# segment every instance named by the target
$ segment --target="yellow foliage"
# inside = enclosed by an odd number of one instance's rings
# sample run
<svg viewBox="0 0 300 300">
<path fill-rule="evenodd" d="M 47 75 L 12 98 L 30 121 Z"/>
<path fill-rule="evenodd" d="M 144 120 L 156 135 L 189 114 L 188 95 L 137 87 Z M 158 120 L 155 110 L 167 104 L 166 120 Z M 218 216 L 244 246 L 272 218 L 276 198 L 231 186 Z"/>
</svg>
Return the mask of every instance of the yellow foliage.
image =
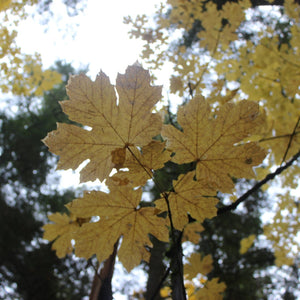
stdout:
<svg viewBox="0 0 300 300">
<path fill-rule="evenodd" d="M 284 124 L 291 126 L 272 125 L 270 115 L 271 107 L 264 106 L 265 112 L 260 111 L 258 103 L 239 99 L 237 92 L 222 88 L 222 79 L 217 82 L 208 100 L 198 95 L 178 109 L 177 120 L 180 130 L 171 125 L 162 125 L 161 113 L 154 113 L 154 108 L 161 96 L 161 87 L 150 85 L 151 80 L 149 72 L 138 65 L 127 67 L 125 74 L 119 74 L 115 86 L 111 84 L 109 78 L 101 71 L 94 82 L 84 75 L 72 76 L 66 88 L 70 99 L 61 103 L 64 112 L 69 115 L 70 119 L 85 126 L 61 124 L 43 140 L 52 152 L 60 156 L 58 169 L 76 169 L 82 162 L 89 160 L 87 164 L 80 172 L 82 182 L 98 179 L 105 180 L 110 193 L 97 191 L 85 192 L 83 198 L 77 199 L 67 205 L 72 217 L 56 214 L 49 218 L 55 223 L 44 226 L 46 239 L 55 240 L 53 247 L 59 256 L 71 253 L 75 244 L 75 255 L 89 259 L 95 253 L 100 263 L 108 258 L 117 242 L 122 241 L 117 254 L 128 272 L 143 261 L 149 262 L 151 244 L 149 233 L 162 241 L 169 242 L 169 228 L 184 231 L 183 240 L 189 239 L 197 244 L 202 228 L 200 222 L 217 215 L 217 192 L 232 192 L 234 185 L 232 178 L 255 178 L 253 168 L 261 163 L 267 154 L 257 143 L 273 143 L 272 131 L 283 132 L 289 131 L 289 135 L 281 136 L 289 140 L 276 146 L 286 148 L 286 160 L 297 151 L 298 136 L 297 110 L 289 115 L 294 125 L 288 121 L 287 115 L 282 118 Z M 292 227 L 294 236 L 299 228 L 299 210 L 289 196 L 281 199 L 273 222 L 265 227 L 265 233 L 274 245 L 277 264 L 292 263 L 290 252 L 291 239 L 289 235 Z M 163 190 L 153 175 L 154 171 L 161 168 L 170 160 L 177 164 L 194 163 L 195 170 L 178 176 L 167 191 Z M 188 291 L 190 299 L 221 299 L 226 286 L 215 278 L 209 281 L 204 277 L 196 288 L 191 284 Z M 192 254 L 185 268 L 188 279 L 193 279 L 198 273 L 207 274 L 212 270 L 212 260 L 210 255 L 200 258 L 200 254 Z M 149 205 L 141 202 L 142 189 L 148 179 L 152 179 L 162 197 Z M 241 241 L 241 254 L 246 252 L 253 242 L 255 235 Z M 188 76 L 194 69 L 189 65 L 183 72 Z M 170 291 L 164 288 L 161 292 L 167 298 Z M 292 110 L 291 101 L 283 105 Z M 280 68 L 279 64 L 273 63 L 270 68 Z M 189 216 L 197 221 L 189 225 Z M 112 169 L 117 172 L 110 177 Z M 261 69 L 266 68 L 261 60 Z M 179 92 L 186 84 L 178 87 Z M 165 141 L 158 141 L 162 137 Z"/>
<path fill-rule="evenodd" d="M 257 179 L 261 180 L 270 173 L 271 167 L 284 164 L 300 151 L 300 102 L 299 98 L 300 66 L 300 32 L 299 28 L 300 16 L 300 7 L 294 0 L 284 1 L 283 9 L 277 12 L 281 14 L 274 24 L 270 21 L 267 26 L 253 26 L 253 20 L 245 21 L 245 13 L 248 9 L 248 19 L 252 12 L 250 1 L 229 2 L 218 6 L 212 2 L 169 0 L 166 7 L 159 9 L 155 17 L 156 27 L 151 24 L 151 29 L 155 31 L 179 34 L 179 39 L 160 39 L 147 42 L 148 51 L 153 54 L 151 58 L 144 57 L 145 61 L 152 67 L 156 68 L 166 62 L 174 63 L 174 73 L 170 76 L 171 91 L 186 99 L 193 95 L 209 94 L 205 100 L 212 107 L 207 109 L 207 104 L 202 103 L 194 98 L 178 111 L 178 121 L 183 131 L 175 129 L 170 125 L 164 126 L 162 134 L 167 140 L 167 147 L 175 153 L 172 161 L 179 163 L 197 162 L 196 179 L 209 178 L 209 186 L 224 192 L 231 192 L 233 185 L 229 176 L 251 178 L 252 165 L 243 166 L 242 159 L 235 159 L 233 165 L 229 158 L 239 156 L 239 147 L 249 147 L 254 141 L 270 153 L 262 169 L 257 169 Z M 265 227 L 265 233 L 269 239 L 273 241 L 278 265 L 291 263 L 295 254 L 291 249 L 299 249 L 299 243 L 294 240 L 298 225 L 295 205 L 299 200 L 291 195 L 281 197 L 280 203 L 284 203 L 276 213 L 276 218 Z M 241 101 L 245 97 L 260 104 L 260 113 L 266 118 L 256 119 L 261 125 L 252 126 L 251 135 L 233 143 L 231 149 L 226 141 L 226 145 L 222 145 L 221 123 L 215 127 L 214 122 L 218 123 L 219 111 Z M 290 189 L 299 187 L 299 165 L 293 164 L 281 176 L 281 186 Z M 281 30 L 277 30 L 280 19 L 287 20 L 285 32 L 286 38 L 282 40 Z M 249 162 L 253 159 L 250 153 L 258 153 L 258 146 L 254 149 L 249 149 L 250 159 L 243 160 Z M 244 40 L 240 33 L 245 31 L 251 35 Z M 235 115 L 233 112 L 224 114 L 230 119 Z M 140 30 L 147 30 L 148 24 L 144 24 Z M 265 183 L 262 190 L 267 190 L 270 185 Z M 256 163 L 260 163 L 264 156 L 261 151 L 261 156 Z M 293 212 L 284 206 L 290 207 L 292 202 Z M 211 111 L 215 112 L 213 116 L 207 117 Z M 222 149 L 230 149 L 229 155 Z M 182 115 L 187 115 L 186 120 L 182 120 Z M 157 61 L 153 60 L 153 55 L 157 55 Z M 192 36 L 192 41 L 188 39 L 190 32 Z M 220 160 L 216 157 L 222 157 L 222 165 Z M 243 26 L 248 24 L 249 30 Z M 234 88 L 228 87 L 234 83 Z M 246 123 L 251 127 L 251 121 Z M 239 131 L 239 125 L 235 128 Z M 283 211 L 289 211 L 287 215 Z"/>
<path fill-rule="evenodd" d="M 196 244 L 199 242 L 200 238 L 200 234 L 204 229 L 204 227 L 199 223 L 201 222 L 194 222 L 192 223 L 188 223 L 184 228 L 182 239 L 182 242 L 189 241 L 195 244 Z"/>
<path fill-rule="evenodd" d="M 83 74 L 71 78 L 67 87 L 67 92 L 70 99 L 61 103 L 64 112 L 74 121 L 92 127 L 91 131 L 73 125 L 59 124 L 57 130 L 50 133 L 44 140 L 50 151 L 60 156 L 57 169 L 76 169 L 86 158 L 91 160 L 80 172 L 80 178 L 81 182 L 99 179 L 102 181 L 108 177 L 113 168 L 123 168 L 127 155 L 131 156 L 137 146 L 142 147 L 147 145 L 153 137 L 159 134 L 162 124 L 160 116 L 151 112 L 161 95 L 161 87 L 150 87 L 150 73 L 137 66 L 127 68 L 125 75 L 118 74 L 116 86 L 119 97 L 119 104 L 117 105 L 116 93 L 107 76 L 102 71 L 97 77 L 95 83 Z M 123 159 L 117 156 L 123 153 Z M 121 151 L 115 152 L 118 149 L 124 149 Z"/>
<path fill-rule="evenodd" d="M 197 287 L 193 281 L 189 281 L 187 279 L 184 283 L 184 284 L 186 291 L 188 300 L 221 300 L 223 299 L 222 294 L 225 290 L 226 286 L 224 282 L 219 283 L 219 278 L 213 278 L 211 281 L 201 280 L 202 286 L 201 288 L 197 288 Z M 165 299 L 171 299 L 171 293 L 172 291 L 170 287 L 166 286 L 167 287 L 163 287 L 160 291 L 160 295 Z"/>
<path fill-rule="evenodd" d="M 11 4 L 12 0 L 1 0 L 0 5 L 0 11 L 2 11 L 8 9 Z"/>
<path fill-rule="evenodd" d="M 226 87 L 226 81 L 234 81 L 239 83 L 239 90 L 248 95 L 249 99 L 260 102 L 266 111 L 268 123 L 263 127 L 268 129 L 257 134 L 257 138 L 263 147 L 272 150 L 271 159 L 277 164 L 281 164 L 283 159 L 286 161 L 299 151 L 300 144 L 299 137 L 299 125 L 295 132 L 290 143 L 291 135 L 300 116 L 299 85 L 300 76 L 299 69 L 300 32 L 298 24 L 299 20 L 299 6 L 291 0 L 284 1 L 284 12 L 291 20 L 289 29 L 291 33 L 289 43 L 291 47 L 284 43 L 279 47 L 279 33 L 271 26 L 256 34 L 255 42 L 249 40 L 242 43 L 236 48 L 227 47 L 239 39 L 236 33 L 240 31 L 240 26 L 245 20 L 245 11 L 251 7 L 250 1 L 228 2 L 220 7 L 211 2 L 170 0 L 167 7 L 158 9 L 156 16 L 157 30 L 163 32 L 172 28 L 182 29 L 186 32 L 192 29 L 195 24 L 202 25 L 197 34 L 199 41 L 195 41 L 191 50 L 184 46 L 170 47 L 167 52 L 164 47 L 157 47 L 158 42 L 167 46 L 172 42 L 158 38 L 147 42 L 148 52 L 151 48 L 152 53 L 157 55 L 157 60 L 143 58 L 152 66 L 156 67 L 166 61 L 174 63 L 174 73 L 171 77 L 171 92 L 177 93 L 181 96 L 191 92 L 191 87 L 193 93 L 201 93 L 206 86 L 203 82 L 205 73 L 210 73 L 212 69 L 218 72 L 218 76 L 225 79 L 223 87 Z M 201 59 L 201 53 L 209 54 L 211 61 L 204 63 Z M 209 103 L 223 102 L 214 96 Z M 140 28 L 141 32 L 147 30 L 147 24 L 144 23 Z M 138 25 L 132 21 L 133 28 Z M 169 13 L 165 13 L 169 7 Z M 135 37 L 141 37 L 138 33 Z M 196 47 L 197 51 L 192 50 Z"/>
<path fill-rule="evenodd" d="M 55 240 L 52 246 L 52 250 L 56 250 L 57 257 L 61 258 L 68 254 L 72 253 L 73 249 L 71 242 L 74 238 L 76 233 L 78 230 L 80 225 L 76 221 L 76 217 L 73 215 L 69 216 L 65 214 L 56 213 L 49 216 L 49 220 L 56 223 L 54 224 L 47 224 L 43 227 L 44 231 L 44 239 L 51 241 Z"/>
<path fill-rule="evenodd" d="M 100 221 L 83 224 L 76 234 L 75 238 L 75 252 L 77 256 L 88 259 L 95 253 L 100 262 L 106 259 L 112 253 L 114 245 L 121 236 L 123 236 L 122 243 L 118 253 L 120 260 L 128 271 L 138 265 L 142 260 L 149 261 L 150 253 L 146 250 L 145 246 L 152 246 L 148 236 L 148 232 L 152 234 L 162 241 L 168 241 L 169 235 L 166 220 L 156 216 L 158 210 L 153 207 L 139 208 L 142 191 L 126 187 L 110 188 L 110 194 L 98 191 L 86 192 L 82 198 L 76 199 L 67 206 L 71 213 L 81 218 L 96 217 L 100 217 Z"/>
<path fill-rule="evenodd" d="M 211 255 L 207 255 L 203 257 L 202 257 L 200 253 L 192 253 L 190 257 L 188 259 L 188 263 L 184 265 L 184 272 L 186 276 L 187 279 L 191 280 L 197 276 L 197 274 L 207 275 L 208 273 L 212 271 L 213 267 L 212 263 L 213 263 L 212 257 Z"/>
<path fill-rule="evenodd" d="M 167 139 L 167 148 L 176 153 L 172 159 L 176 163 L 182 164 L 185 163 L 196 162 L 196 177 L 198 181 L 204 181 L 213 188 L 225 192 L 231 192 L 234 185 L 229 175 L 239 178 L 250 178 L 254 177 L 253 166 L 260 164 L 265 156 L 265 152 L 255 143 L 237 144 L 256 130 L 259 125 L 256 121 L 259 113 L 258 105 L 252 102 L 243 101 L 235 105 L 231 103 L 227 103 L 222 106 L 215 116 L 211 116 L 211 111 L 209 106 L 204 99 L 200 97 L 196 97 L 190 101 L 187 105 L 180 107 L 178 111 L 178 121 L 183 130 L 182 132 L 171 125 L 164 125 L 162 132 L 163 137 Z"/>
<path fill-rule="evenodd" d="M 162 241 L 169 241 L 169 233 L 166 219 L 157 217 L 158 209 L 153 207 L 140 207 L 142 189 L 132 189 L 133 184 L 144 184 L 153 170 L 161 168 L 171 155 L 168 151 L 164 151 L 165 143 L 152 141 L 152 137 L 159 134 L 162 122 L 159 114 L 152 113 L 152 109 L 159 99 L 161 91 L 161 87 L 150 87 L 150 74 L 139 66 L 135 65 L 127 69 L 125 75 L 118 75 L 116 87 L 119 96 L 117 105 L 117 98 L 114 86 L 110 84 L 108 77 L 102 71 L 97 77 L 95 83 L 83 75 L 72 77 L 67 87 L 68 94 L 71 99 L 61 103 L 62 108 L 69 116 L 73 120 L 92 127 L 91 131 L 74 125 L 58 124 L 58 129 L 48 135 L 43 141 L 49 146 L 50 150 L 60 155 L 59 168 L 75 168 L 86 159 L 90 159 L 90 163 L 81 172 L 81 180 L 108 179 L 112 168 L 130 167 L 124 179 L 114 177 L 108 180 L 110 193 L 96 192 L 86 192 L 83 198 L 75 200 L 67 206 L 72 214 L 78 218 L 88 218 L 92 221 L 84 223 L 74 235 L 72 230 L 72 237 L 59 231 L 52 236 L 59 224 L 45 225 L 45 238 L 53 239 L 61 234 L 65 241 L 63 245 L 57 245 L 57 251 L 63 255 L 66 242 L 75 241 L 75 252 L 78 256 L 88 258 L 96 254 L 99 261 L 103 261 L 112 253 L 114 245 L 122 235 L 122 243 L 118 253 L 120 260 L 129 271 L 142 261 L 149 261 L 149 253 L 144 246 L 152 247 L 148 234 L 152 234 Z M 120 182 L 133 183 L 126 186 L 119 186 Z M 63 225 L 70 224 L 67 220 Z M 146 173 L 141 176 L 141 170 Z M 100 219 L 95 222 L 95 218 Z"/>
<path fill-rule="evenodd" d="M 198 290 L 195 295 L 195 299 L 200 300 L 222 300 L 223 298 L 222 294 L 225 290 L 226 288 L 226 284 L 222 282 L 221 283 L 217 282 L 219 281 L 219 278 L 213 278 L 213 279 L 206 282 L 205 287 Z"/>
<path fill-rule="evenodd" d="M 17 28 L 19 21 L 27 17 L 25 6 L 31 6 L 37 3 L 37 0 L 24 0 L 20 1 L 14 0 L 1 0 L 0 7 L 0 16 L 1 20 L 0 25 L 0 42 L 1 46 L 0 53 L 0 75 L 1 77 L 0 90 L 4 93 L 10 92 L 16 95 L 30 96 L 29 95 L 41 96 L 43 92 L 52 89 L 53 86 L 61 82 L 61 78 L 58 73 L 50 70 L 43 70 L 41 60 L 39 54 L 29 55 L 23 54 L 16 43 L 17 33 Z"/>
<path fill-rule="evenodd" d="M 299 219 L 300 221 L 299 197 L 293 198 L 288 191 L 285 195 L 277 195 L 278 204 L 276 208 L 276 211 L 274 216 L 268 223 L 264 228 L 264 233 L 268 239 L 272 242 L 275 253 L 275 262 L 277 266 L 288 265 L 292 265 L 295 261 L 295 257 L 299 254 L 300 248 L 299 242 L 297 239 L 297 235 L 300 229 Z"/>
<path fill-rule="evenodd" d="M 166 161 L 170 160 L 171 153 L 168 151 L 164 151 L 165 143 L 155 141 L 151 141 L 150 143 L 142 148 L 142 153 L 136 148 L 131 149 L 132 153 L 126 156 L 126 159 L 123 164 L 122 167 L 130 169 L 128 172 L 124 172 L 120 171 L 109 179 L 113 182 L 120 185 L 129 184 L 129 183 L 134 186 L 144 185 L 148 179 L 151 179 L 153 170 L 161 169 Z"/>
<path fill-rule="evenodd" d="M 152 112 L 160 97 L 162 87 L 150 86 L 150 74 L 139 65 L 129 66 L 124 75 L 118 74 L 115 88 L 101 71 L 94 82 L 84 75 L 71 77 L 67 89 L 70 100 L 63 101 L 61 105 L 65 113 L 74 121 L 90 127 L 90 129 L 68 124 L 58 124 L 57 130 L 48 134 L 44 141 L 51 151 L 60 156 L 58 168 L 65 169 L 70 168 L 75 169 L 88 158 L 89 162 L 81 171 L 81 181 L 105 179 L 110 192 L 106 193 L 98 191 L 86 192 L 82 198 L 76 199 L 67 206 L 76 222 L 70 221 L 67 216 L 52 218 L 55 224 L 45 225 L 45 237 L 51 240 L 56 239 L 54 246 L 60 256 L 72 252 L 71 241 L 75 242 L 75 255 L 89 259 L 95 253 L 100 262 L 106 259 L 112 253 L 115 243 L 122 237 L 122 241 L 118 254 L 120 260 L 128 271 L 138 265 L 142 260 L 149 261 L 150 253 L 146 248 L 152 246 L 148 233 L 165 242 L 169 239 L 168 225 L 180 230 L 187 226 L 186 236 L 196 241 L 195 234 L 203 229 L 199 223 L 188 225 L 188 215 L 199 221 L 216 216 L 218 200 L 215 196 L 218 189 L 229 191 L 234 186 L 229 175 L 250 177 L 254 175 L 252 167 L 260 163 L 266 153 L 254 143 L 243 143 L 243 139 L 254 133 L 261 122 L 257 105 L 253 102 L 243 101 L 237 104 L 226 103 L 219 109 L 212 112 L 207 102 L 201 98 L 195 98 L 178 111 L 178 121 L 183 129 L 183 133 L 171 126 L 165 126 L 162 131 L 162 135 L 167 138 L 167 143 L 153 140 L 161 131 L 162 123 L 160 115 Z M 133 187 L 142 186 L 152 177 L 153 171 L 162 168 L 169 159 L 172 151 L 176 153 L 172 158 L 176 163 L 197 162 L 196 171 L 180 175 L 173 183 L 173 189 L 162 193 L 162 198 L 154 202 L 156 207 L 141 207 L 142 189 Z M 199 272 L 206 273 L 211 270 L 211 259 L 209 255 L 194 265 L 197 257 L 191 256 L 191 263 Z M 170 220 L 156 216 L 165 211 L 169 212 Z M 109 178 L 113 167 L 117 170 L 116 174 Z M 78 224 L 78 219 L 87 221 Z M 216 169 L 219 176 L 214 176 Z M 128 167 L 128 171 L 121 170 Z M 203 174 L 203 165 L 206 169 Z"/>
<path fill-rule="evenodd" d="M 253 233 L 252 235 L 248 236 L 249 237 L 243 238 L 240 242 L 240 254 L 245 254 L 248 250 L 253 244 L 254 241 L 256 237 Z"/>
<path fill-rule="evenodd" d="M 166 298 L 170 296 L 171 296 L 171 288 L 167 286 L 166 286 L 161 289 L 160 290 L 160 295 L 162 298 Z"/>
<path fill-rule="evenodd" d="M 219 200 L 215 198 L 215 191 L 207 186 L 204 182 L 198 181 L 193 181 L 194 174 L 191 172 L 179 176 L 178 180 L 173 181 L 174 192 L 170 192 L 168 196 L 169 203 L 172 214 L 172 218 L 174 227 L 181 231 L 188 222 L 188 213 L 195 219 L 201 222 L 203 222 L 205 218 L 211 218 L 215 216 L 217 211 L 216 206 Z M 167 204 L 164 197 L 156 201 L 155 200 L 156 207 L 162 211 L 168 211 Z"/>
</svg>

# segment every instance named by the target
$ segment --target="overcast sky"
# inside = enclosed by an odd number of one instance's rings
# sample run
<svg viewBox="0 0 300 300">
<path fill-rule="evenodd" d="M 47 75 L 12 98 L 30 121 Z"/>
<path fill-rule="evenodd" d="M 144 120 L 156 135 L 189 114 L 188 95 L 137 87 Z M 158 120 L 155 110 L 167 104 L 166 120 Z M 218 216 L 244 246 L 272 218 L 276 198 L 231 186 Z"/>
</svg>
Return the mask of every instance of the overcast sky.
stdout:
<svg viewBox="0 0 300 300">
<path fill-rule="evenodd" d="M 133 64 L 139 57 L 142 47 L 142 42 L 135 40 L 130 40 L 128 34 L 130 26 L 123 24 L 123 17 L 128 15 L 135 16 L 138 14 L 145 14 L 149 15 L 155 12 L 155 6 L 161 2 L 160 0 L 150 0 L 146 1 L 134 0 L 87 0 L 87 6 L 84 12 L 73 18 L 66 18 L 66 10 L 61 0 L 54 0 L 54 4 L 52 8 L 53 15 L 47 25 L 43 26 L 39 24 L 40 17 L 34 19 L 30 18 L 23 22 L 18 31 L 18 42 L 24 53 L 30 53 L 37 52 L 42 54 L 43 63 L 48 66 L 53 64 L 54 60 L 63 59 L 72 63 L 76 68 L 80 65 L 89 65 L 90 73 L 92 78 L 102 69 L 113 81 L 118 71 L 123 73 L 128 65 Z"/>
</svg>

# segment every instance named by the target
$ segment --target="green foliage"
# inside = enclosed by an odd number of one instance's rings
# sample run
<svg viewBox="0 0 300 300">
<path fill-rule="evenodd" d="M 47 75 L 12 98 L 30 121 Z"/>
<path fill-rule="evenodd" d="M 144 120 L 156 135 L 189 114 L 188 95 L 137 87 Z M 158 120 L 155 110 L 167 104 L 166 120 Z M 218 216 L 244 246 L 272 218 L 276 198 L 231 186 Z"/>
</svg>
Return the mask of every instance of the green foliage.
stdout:
<svg viewBox="0 0 300 300">
<path fill-rule="evenodd" d="M 56 159 L 47 150 L 41 142 L 42 138 L 48 130 L 54 129 L 57 119 L 66 121 L 65 117 L 61 112 L 57 101 L 67 97 L 63 83 L 54 89 L 45 93 L 38 109 L 29 107 L 36 107 L 35 103 L 36 99 L 18 99 L 20 110 L 13 117 L 1 111 L 0 153 L 0 215 L 0 297 L 7 299 L 80 299 L 89 292 L 90 282 L 90 276 L 81 270 L 86 268 L 86 263 L 75 261 L 70 257 L 63 260 L 58 259 L 48 245 L 41 240 L 42 232 L 41 228 L 49 211 L 64 211 L 64 205 L 74 198 L 74 191 L 59 191 L 51 190 L 44 185 L 49 184 L 47 177 L 53 168 L 53 163 Z M 58 62 L 55 67 L 56 71 L 62 74 L 66 82 L 69 73 L 76 72 L 69 64 Z M 52 179 L 51 186 L 57 186 L 56 179 Z"/>
</svg>

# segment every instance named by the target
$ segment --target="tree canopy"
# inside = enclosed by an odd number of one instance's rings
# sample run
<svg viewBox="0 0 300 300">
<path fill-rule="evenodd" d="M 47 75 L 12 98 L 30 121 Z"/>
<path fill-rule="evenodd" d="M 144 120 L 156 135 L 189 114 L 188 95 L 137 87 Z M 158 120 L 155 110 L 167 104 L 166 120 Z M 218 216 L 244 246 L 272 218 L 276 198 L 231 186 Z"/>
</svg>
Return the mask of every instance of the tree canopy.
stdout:
<svg viewBox="0 0 300 300">
<path fill-rule="evenodd" d="M 19 111 L 12 116 L 1 110 L 0 157 L 0 205 L 1 219 L 0 242 L 0 298 L 11 299 L 80 299 L 89 293 L 90 279 L 88 271 L 82 273 L 82 269 L 87 267 L 85 262 L 77 261 L 70 257 L 60 261 L 52 251 L 50 245 L 45 243 L 42 239 L 42 232 L 41 228 L 47 219 L 47 212 L 52 211 L 63 211 L 65 204 L 75 197 L 75 192 L 70 190 L 57 190 L 58 184 L 57 179 L 48 180 L 49 175 L 53 170 L 53 163 L 57 160 L 47 150 L 45 146 L 40 141 L 48 131 L 54 129 L 57 120 L 67 122 L 67 118 L 62 113 L 58 104 L 58 99 L 66 98 L 65 87 L 65 82 L 62 83 L 44 94 L 38 110 L 29 108 L 25 105 L 19 107 Z M 76 71 L 69 65 L 57 63 L 54 69 L 65 78 Z M 37 101 L 33 96 L 26 100 L 31 103 Z M 19 101 L 23 104 L 23 99 Z"/>
<path fill-rule="evenodd" d="M 299 135 L 300 122 L 299 75 L 299 4 L 293 1 L 273 2 L 259 1 L 240 1 L 236 2 L 224 1 L 170 1 L 159 8 L 153 22 L 148 21 L 147 16 L 139 16 L 135 21 L 129 17 L 124 20 L 133 26 L 131 36 L 143 39 L 145 43 L 142 57 L 154 71 L 168 62 L 172 63 L 174 72 L 170 79 L 170 92 L 185 98 L 187 101 L 196 94 L 205 94 L 208 103 L 222 105 L 230 101 L 236 102 L 246 98 L 259 103 L 260 111 L 265 115 L 264 124 L 251 139 L 270 152 L 262 168 L 257 169 L 257 179 L 263 179 L 274 166 L 282 166 L 291 159 L 299 157 L 300 144 Z M 290 192 L 299 186 L 299 163 L 294 163 L 284 172 L 276 183 L 288 191 L 277 197 L 277 208 L 273 219 L 265 229 L 265 233 L 272 242 L 275 248 L 278 265 L 294 261 L 291 257 L 292 253 L 296 254 L 300 247 L 295 238 L 298 229 L 299 199 L 296 193 Z M 289 228 L 289 233 L 282 228 Z M 258 5 L 264 5 L 263 9 Z"/>
<path fill-rule="evenodd" d="M 4 93 L 10 92 L 15 95 L 19 95 L 28 96 L 33 94 L 37 96 L 42 96 L 44 91 L 49 90 L 56 84 L 61 82 L 60 74 L 52 70 L 44 70 L 40 54 L 38 52 L 34 54 L 28 54 L 24 53 L 17 43 L 18 27 L 20 22 L 28 17 L 28 7 L 32 6 L 36 8 L 36 12 L 42 14 L 51 10 L 52 0 L 44 0 L 40 1 L 36 0 L 3 0 L 0 4 L 0 16 L 1 20 L 0 29 L 0 39 L 1 43 L 0 56 L 0 75 L 2 79 L 0 85 L 0 91 Z M 76 15 L 80 9 L 79 4 L 86 2 L 81 0 L 62 0 L 65 5 L 70 16 Z"/>
<path fill-rule="evenodd" d="M 23 281 L 19 266 L 31 261 L 40 237 L 39 222 L 29 208 L 34 201 L 39 203 L 35 191 L 43 186 L 52 163 L 45 147 L 36 142 L 42 131 L 34 126 L 38 120 L 49 132 L 42 142 L 58 157 L 57 169 L 80 169 L 80 182 L 104 180 L 108 190 L 88 190 L 81 196 L 49 194 L 41 196 L 44 201 L 58 197 L 58 213 L 50 205 L 38 207 L 53 212 L 49 217 L 50 223 L 43 226 L 44 238 L 52 242 L 52 248 L 60 259 L 75 255 L 91 262 L 97 259 L 100 266 L 95 275 L 90 299 L 112 299 L 111 283 L 116 257 L 129 272 L 140 265 L 148 274 L 147 287 L 133 296 L 139 299 L 266 299 L 278 288 L 270 274 L 271 267 L 286 273 L 286 287 L 279 292 L 284 299 L 297 299 L 299 256 L 299 195 L 300 147 L 299 42 L 300 8 L 297 1 L 232 1 L 168 0 L 160 6 L 152 19 L 144 15 L 135 18 L 125 17 L 124 22 L 131 25 L 130 36 L 145 41 L 142 56 L 143 66 L 139 63 L 129 66 L 124 74 L 118 74 L 115 85 L 101 70 L 94 81 L 83 74 L 71 76 L 66 87 L 68 98 L 63 94 L 60 104 L 65 115 L 60 113 L 56 117 L 57 106 L 47 105 L 37 114 L 31 111 L 11 119 L 4 115 L 1 126 L 10 129 L 2 134 L 1 158 L 9 171 L 2 174 L 1 204 L 9 216 L 20 216 L 13 226 L 26 219 L 24 234 L 11 239 L 17 253 L 2 270 L 5 283 L 11 282 L 10 273 L 15 274 L 21 294 Z M 29 97 L 43 92 L 61 81 L 59 69 L 43 71 L 36 59 L 24 58 L 14 61 L 21 52 L 14 45 L 14 33 L 4 34 L 7 45 L 2 67 L 6 77 L 2 90 Z M 162 101 L 162 87 L 155 84 L 155 75 L 167 65 L 171 67 L 169 105 Z M 60 283 L 54 276 L 48 295 L 56 291 L 57 298 L 71 296 L 74 283 L 62 279 Z M 23 6 L 19 2 L 5 1 L 0 8 L 7 19 L 13 14 L 13 6 L 20 15 Z M 182 99 L 176 113 L 170 112 L 172 99 Z M 53 271 L 59 269 L 59 261 L 43 262 Z M 29 131 L 35 141 L 32 153 L 25 151 L 32 145 L 26 137 Z M 44 104 L 51 103 L 52 96 L 55 90 L 45 93 Z M 17 72 L 22 66 L 25 80 L 18 82 Z M 17 64 L 15 71 L 4 64 L 11 57 L 11 66 Z M 62 289 L 61 284 L 69 291 L 57 292 L 57 285 Z M 47 10 L 48 0 L 39 8 Z M 53 128 L 54 118 L 58 120 L 57 129 Z M 14 264 L 15 257 L 23 257 L 18 263 Z M 8 195 L 19 196 L 18 202 Z M 15 231 L 8 229 L 12 238 Z M 24 291 L 25 299 L 30 291 Z"/>
</svg>

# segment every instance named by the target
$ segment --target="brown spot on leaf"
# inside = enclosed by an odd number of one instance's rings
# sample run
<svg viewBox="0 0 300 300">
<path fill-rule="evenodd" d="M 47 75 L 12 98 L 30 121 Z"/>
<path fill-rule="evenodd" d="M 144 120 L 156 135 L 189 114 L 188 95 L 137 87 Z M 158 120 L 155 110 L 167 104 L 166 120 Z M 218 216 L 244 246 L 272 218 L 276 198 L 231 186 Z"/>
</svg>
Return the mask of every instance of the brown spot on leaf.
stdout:
<svg viewBox="0 0 300 300">
<path fill-rule="evenodd" d="M 125 161 L 126 155 L 126 149 L 124 148 L 117 148 L 111 152 L 112 157 L 112 161 L 114 164 L 116 169 L 119 169 L 123 167 Z"/>
</svg>

